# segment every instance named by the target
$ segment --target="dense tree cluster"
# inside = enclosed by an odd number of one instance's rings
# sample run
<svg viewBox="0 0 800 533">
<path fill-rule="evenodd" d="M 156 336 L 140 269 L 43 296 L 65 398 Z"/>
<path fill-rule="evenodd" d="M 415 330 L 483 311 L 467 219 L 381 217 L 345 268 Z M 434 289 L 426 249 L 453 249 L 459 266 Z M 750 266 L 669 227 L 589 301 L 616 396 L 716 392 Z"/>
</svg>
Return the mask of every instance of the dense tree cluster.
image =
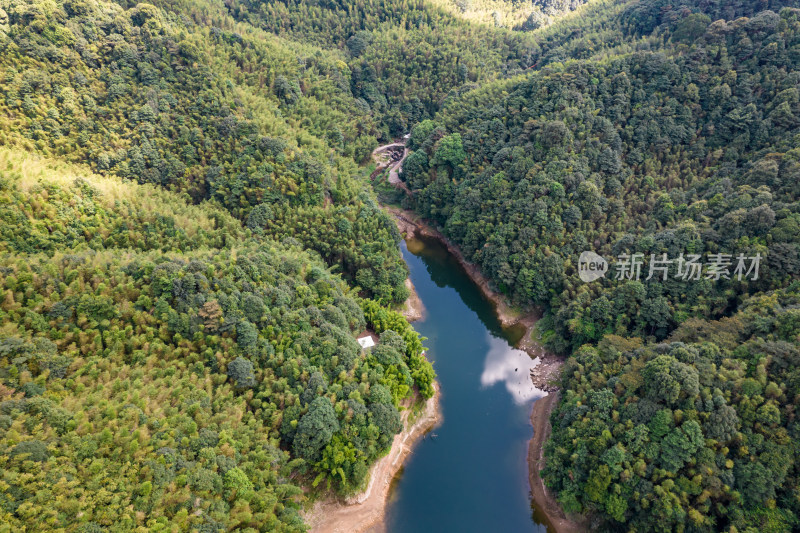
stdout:
<svg viewBox="0 0 800 533">
<path fill-rule="evenodd" d="M 548 311 L 538 327 L 545 343 L 555 351 L 573 355 L 563 375 L 563 400 L 554 416 L 546 479 L 568 511 L 590 513 L 604 529 L 742 531 L 750 528 L 785 531 L 798 527 L 798 427 L 794 407 L 800 400 L 792 368 L 799 343 L 793 325 L 797 286 L 785 290 L 800 273 L 798 175 L 800 10 L 789 8 L 756 12 L 743 4 L 632 2 L 626 5 L 586 8 L 580 18 L 591 17 L 586 37 L 567 45 L 562 37 L 575 34 L 568 21 L 544 31 L 538 70 L 522 77 L 488 84 L 447 103 L 442 113 L 413 127 L 403 178 L 413 193 L 407 204 L 433 221 L 513 302 L 538 305 Z M 724 254 L 762 257 L 758 277 L 681 277 L 678 262 L 670 264 L 665 275 L 649 276 L 646 264 L 639 279 L 616 279 L 621 255 L 638 253 L 648 257 Z M 578 257 L 588 249 L 612 260 L 606 278 L 588 285 L 578 278 Z M 610 37 L 599 50 L 591 44 L 604 30 Z M 642 39 L 635 47 L 622 42 L 637 34 Z M 578 61 L 557 61 L 575 51 Z"/>
<path fill-rule="evenodd" d="M 800 527 L 800 462 L 800 424 L 795 410 L 800 393 L 800 352 L 798 348 L 800 285 L 797 281 L 787 289 L 747 299 L 735 315 L 716 321 L 694 319 L 686 321 L 663 343 L 643 343 L 638 339 L 607 336 L 595 346 L 586 346 L 577 351 L 564 368 L 564 396 L 553 416 L 553 437 L 547 445 L 548 465 L 544 474 L 568 512 L 596 512 L 605 516 L 609 530 L 625 524 L 631 529 L 645 531 L 792 531 Z"/>
<path fill-rule="evenodd" d="M 387 303 L 404 301 L 408 294 L 402 282 L 408 273 L 396 250 L 399 238 L 388 218 L 370 204 L 354 160 L 365 160 L 376 143 L 372 118 L 350 94 L 348 65 L 310 46 L 266 39 L 257 29 L 239 35 L 230 16 L 214 12 L 215 24 L 194 24 L 189 18 L 142 4 L 127 8 L 111 3 L 89 3 L 78 0 L 61 5 L 19 2 L 8 7 L 9 26 L 0 35 L 2 80 L 0 144 L 16 144 L 48 155 L 91 164 L 97 171 L 188 193 L 194 202 L 213 199 L 255 230 L 268 225 L 272 235 L 291 236 L 320 253 L 367 293 Z M 335 247 L 327 241 L 343 227 L 350 228 Z M 299 226 L 315 227 L 313 234 L 295 229 Z"/>
<path fill-rule="evenodd" d="M 423 121 L 412 130 L 411 153 L 402 176 L 414 192 L 413 206 L 442 226 L 446 235 L 515 301 L 551 308 L 548 337 L 551 347 L 563 352 L 600 339 L 606 333 L 665 336 L 673 326 L 691 316 L 716 316 L 735 306 L 741 294 L 779 287 L 798 272 L 796 148 L 799 79 L 792 66 L 792 48 L 800 43 L 798 12 L 786 9 L 780 15 L 768 12 L 727 24 L 709 24 L 708 19 L 695 19 L 707 26 L 692 48 L 670 56 L 662 52 L 641 52 L 603 63 L 583 62 L 551 67 L 517 82 L 494 85 L 471 92 L 433 121 Z M 612 279 L 588 286 L 576 278 L 579 253 L 589 249 L 612 259 L 623 253 L 663 254 L 676 258 L 681 253 L 761 254 L 765 258 L 758 281 L 720 280 L 716 282 L 675 279 L 677 266 L 673 264 L 667 278 L 626 282 Z"/>
<path fill-rule="evenodd" d="M 190 206 L 178 195 L 6 150 L 0 154 L 0 202 L 4 224 L 0 249 L 0 455 L 0 521 L 15 530 L 51 530 L 79 525 L 86 530 L 130 531 L 138 527 L 165 529 L 302 531 L 303 485 L 349 493 L 363 486 L 371 463 L 386 451 L 403 424 L 399 413 L 416 391 L 429 398 L 434 371 L 422 354 L 421 339 L 401 316 L 371 300 L 362 300 L 318 259 L 291 244 L 254 236 L 223 210 L 206 205 Z M 369 325 L 382 334 L 375 351 L 364 354 L 354 337 Z"/>
<path fill-rule="evenodd" d="M 346 62 L 349 72 L 350 92 L 364 108 L 376 115 L 387 134 L 394 137 L 407 133 L 411 126 L 423 119 L 431 117 L 446 100 L 480 83 L 529 67 L 535 46 L 533 39 L 523 34 L 466 23 L 443 9 L 434 8 L 423 0 L 360 0 L 356 2 L 285 0 L 274 2 L 260 2 L 249 0 L 234 0 L 229 3 L 232 16 L 269 31 L 322 46 L 336 45 L 346 53 Z"/>
<path fill-rule="evenodd" d="M 545 309 L 539 330 L 549 349 L 569 355 L 544 476 L 568 512 L 590 513 L 593 526 L 609 530 L 784 531 L 800 528 L 798 476 L 798 273 L 800 269 L 800 12 L 797 0 L 598 0 L 430 0 L 248 0 L 135 3 L 127 0 L 0 1 L 0 264 L 0 522 L 16 530 L 303 530 L 298 512 L 307 494 L 329 489 L 348 494 L 362 486 L 370 464 L 389 448 L 411 398 L 432 396 L 434 375 L 416 331 L 390 306 L 407 299 L 398 232 L 367 186 L 363 165 L 378 142 L 412 131 L 402 176 L 411 192 L 406 204 L 428 218 L 515 303 Z M 675 263 L 662 275 L 614 280 L 615 257 L 721 253 L 762 257 L 759 277 L 683 280 Z M 612 259 L 612 272 L 590 285 L 579 281 L 576 263 L 586 249 Z M 364 354 L 354 337 L 368 327 L 381 337 L 377 348 Z"/>
</svg>

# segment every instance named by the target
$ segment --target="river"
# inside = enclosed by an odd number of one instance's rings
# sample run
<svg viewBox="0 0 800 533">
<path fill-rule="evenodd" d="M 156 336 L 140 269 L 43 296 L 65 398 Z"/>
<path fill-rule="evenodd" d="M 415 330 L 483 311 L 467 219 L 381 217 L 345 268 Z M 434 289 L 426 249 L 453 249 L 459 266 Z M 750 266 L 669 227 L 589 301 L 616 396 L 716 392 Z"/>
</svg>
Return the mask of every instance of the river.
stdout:
<svg viewBox="0 0 800 533">
<path fill-rule="evenodd" d="M 547 532 L 532 508 L 528 481 L 527 444 L 533 433 L 529 419 L 532 403 L 545 394 L 532 386 L 529 374 L 535 363 L 525 352 L 513 348 L 523 331 L 502 329 L 495 315 L 492 303 L 487 300 L 444 246 L 434 239 L 412 239 L 402 244 L 402 253 L 409 267 L 412 281 L 427 310 L 426 319 L 413 325 L 426 338 L 425 345 L 436 370 L 441 390 L 442 424 L 417 445 L 394 483 L 385 523 L 387 533 L 452 532 Z"/>
</svg>

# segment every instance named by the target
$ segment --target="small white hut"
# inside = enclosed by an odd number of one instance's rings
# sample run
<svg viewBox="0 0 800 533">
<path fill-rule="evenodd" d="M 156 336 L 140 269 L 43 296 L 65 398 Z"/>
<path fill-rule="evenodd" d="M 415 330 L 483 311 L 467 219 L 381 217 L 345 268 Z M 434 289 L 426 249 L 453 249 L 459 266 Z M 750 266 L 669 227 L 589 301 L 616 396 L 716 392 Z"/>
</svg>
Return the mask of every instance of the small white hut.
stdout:
<svg viewBox="0 0 800 533">
<path fill-rule="evenodd" d="M 375 343 L 372 336 L 371 335 L 367 335 L 357 339 L 358 342 L 362 349 L 367 349 L 372 347 L 375 346 Z"/>
</svg>

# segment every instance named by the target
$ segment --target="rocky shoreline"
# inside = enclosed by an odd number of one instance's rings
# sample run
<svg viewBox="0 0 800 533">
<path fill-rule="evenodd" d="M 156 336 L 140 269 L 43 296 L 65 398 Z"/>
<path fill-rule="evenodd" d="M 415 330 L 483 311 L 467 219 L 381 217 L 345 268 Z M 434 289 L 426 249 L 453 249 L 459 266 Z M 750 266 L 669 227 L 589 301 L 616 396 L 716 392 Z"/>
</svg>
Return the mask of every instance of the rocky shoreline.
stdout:
<svg viewBox="0 0 800 533">
<path fill-rule="evenodd" d="M 403 305 L 401 312 L 408 322 L 416 322 L 424 319 L 426 315 L 426 309 L 413 284 L 410 278 L 406 278 L 405 285 L 409 291 L 410 295 Z"/>
<path fill-rule="evenodd" d="M 551 431 L 550 416 L 560 397 L 560 392 L 554 392 L 536 401 L 533 406 L 530 419 L 532 425 L 534 429 L 534 436 L 529 442 L 528 453 L 529 479 L 532 497 L 536 504 L 540 515 L 545 521 L 549 531 L 556 533 L 578 533 L 589 530 L 585 524 L 567 517 L 552 493 L 548 490 L 540 476 L 541 470 L 545 467 L 544 444 L 549 437 Z"/>
</svg>

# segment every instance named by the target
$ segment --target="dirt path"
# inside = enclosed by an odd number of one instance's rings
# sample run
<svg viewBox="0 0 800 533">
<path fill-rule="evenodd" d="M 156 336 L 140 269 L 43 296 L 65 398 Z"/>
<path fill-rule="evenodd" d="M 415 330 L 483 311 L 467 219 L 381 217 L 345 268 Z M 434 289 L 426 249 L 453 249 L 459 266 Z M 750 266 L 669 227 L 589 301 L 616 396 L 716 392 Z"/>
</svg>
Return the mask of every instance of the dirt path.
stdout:
<svg viewBox="0 0 800 533">
<path fill-rule="evenodd" d="M 404 189 L 407 193 L 411 193 L 406 186 L 399 178 L 399 174 L 402 170 L 402 164 L 408 155 L 409 150 L 404 146 L 403 150 L 403 154 L 398 162 L 390 168 L 389 178 L 388 179 L 389 183 L 395 186 Z"/>
<path fill-rule="evenodd" d="M 403 190 L 410 195 L 411 193 L 404 182 L 399 178 L 399 174 L 402 170 L 402 164 L 408 155 L 409 151 L 404 142 L 395 142 L 377 148 L 372 152 L 372 157 L 377 166 L 371 177 L 373 178 L 379 174 L 389 166 L 389 170 L 388 183 Z M 387 160 L 386 156 L 386 152 L 392 149 L 398 148 L 403 148 L 403 155 L 396 161 Z"/>
<path fill-rule="evenodd" d="M 377 461 L 371 470 L 368 488 L 361 494 L 344 502 L 332 500 L 317 502 L 305 518 L 311 533 L 361 533 L 380 527 L 384 519 L 391 483 L 419 439 L 442 421 L 439 409 L 439 384 L 434 383 L 435 395 L 426 402 L 424 409 L 417 417 L 412 424 L 394 438 L 389 454 Z M 403 415 L 404 427 L 408 424 L 409 410 L 404 410 Z"/>
<path fill-rule="evenodd" d="M 405 184 L 399 179 L 399 174 L 402 170 L 402 164 L 408 155 L 409 151 L 404 142 L 394 142 L 376 148 L 372 153 L 372 157 L 376 164 L 376 169 L 370 178 L 374 178 L 389 166 L 390 166 L 388 181 L 391 185 L 404 190 L 410 196 L 410 191 Z M 409 277 L 404 284 L 411 294 L 404 304 L 402 311 L 403 316 L 410 322 L 422 320 L 425 316 L 425 308 L 414 287 Z M 402 156 L 396 161 L 387 161 L 386 152 L 391 149 L 396 149 L 401 147 L 403 150 Z"/>
<path fill-rule="evenodd" d="M 539 512 L 537 518 L 546 522 L 548 529 L 558 533 L 578 533 L 589 530 L 588 525 L 571 520 L 565 516 L 559 504 L 545 486 L 539 474 L 545 465 L 543 450 L 544 444 L 550 435 L 551 429 L 549 418 L 552 410 L 558 402 L 560 393 L 556 392 L 539 399 L 534 404 L 531 415 L 531 423 L 534 429 L 533 438 L 529 441 L 528 454 L 529 478 L 532 495 Z"/>
</svg>

